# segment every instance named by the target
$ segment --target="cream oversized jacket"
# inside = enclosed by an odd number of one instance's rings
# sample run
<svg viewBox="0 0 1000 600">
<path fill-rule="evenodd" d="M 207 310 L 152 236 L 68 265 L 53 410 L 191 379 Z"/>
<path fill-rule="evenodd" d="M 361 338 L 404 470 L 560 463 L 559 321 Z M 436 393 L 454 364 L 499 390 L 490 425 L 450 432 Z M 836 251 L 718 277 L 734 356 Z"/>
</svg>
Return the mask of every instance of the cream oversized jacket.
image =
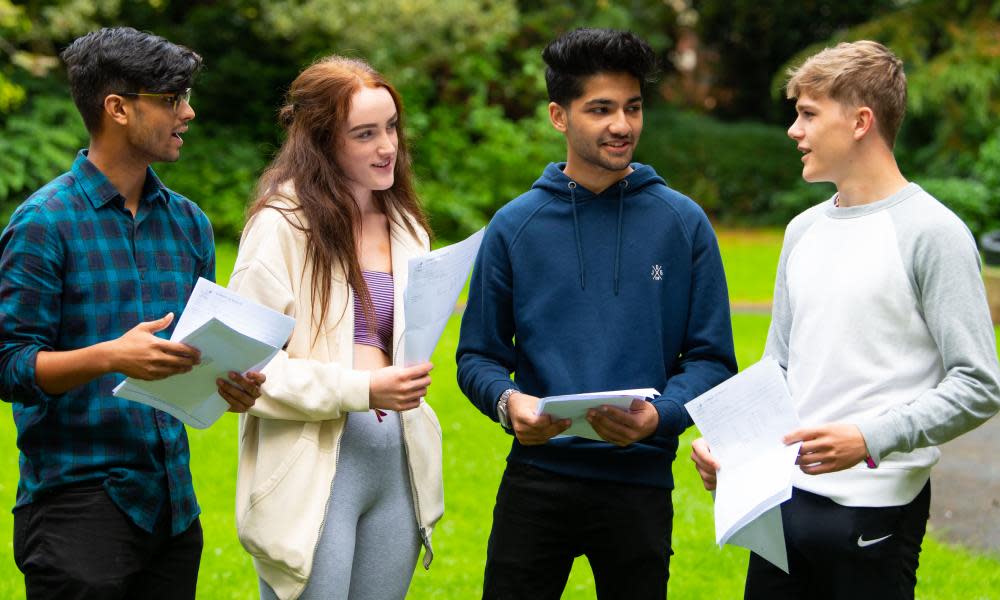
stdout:
<svg viewBox="0 0 1000 600">
<path fill-rule="evenodd" d="M 282 600 L 298 598 L 309 578 L 335 472 L 346 412 L 369 410 L 369 371 L 353 370 L 353 295 L 341 271 L 334 272 L 327 319 L 317 326 L 319 308 L 314 306 L 304 234 L 289 223 L 279 210 L 268 208 L 255 215 L 244 232 L 229 287 L 239 294 L 297 319 L 288 344 L 264 369 L 267 379 L 256 405 L 241 417 L 236 502 L 236 521 L 240 543 L 252 555 L 257 571 Z M 399 413 L 418 528 L 425 549 L 423 563 L 427 569 L 432 559 L 431 532 L 443 513 L 443 497 L 440 426 L 431 407 L 423 401 L 419 408 Z M 406 283 L 408 259 L 428 252 L 429 243 L 425 233 L 415 225 L 421 236 L 416 240 L 406 229 L 393 224 L 390 231 L 394 289 L 393 358 L 404 330 L 402 299 Z M 270 204 L 292 209 L 298 204 L 287 186 Z M 302 224 L 300 212 L 286 215 Z"/>
</svg>

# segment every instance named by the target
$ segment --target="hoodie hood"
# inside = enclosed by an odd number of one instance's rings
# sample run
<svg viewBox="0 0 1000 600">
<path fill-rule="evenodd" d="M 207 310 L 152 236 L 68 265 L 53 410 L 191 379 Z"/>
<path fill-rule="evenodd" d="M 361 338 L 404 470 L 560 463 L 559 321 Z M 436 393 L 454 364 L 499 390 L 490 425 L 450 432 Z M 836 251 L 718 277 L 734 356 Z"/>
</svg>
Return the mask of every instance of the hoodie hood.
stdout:
<svg viewBox="0 0 1000 600">
<path fill-rule="evenodd" d="M 578 204 L 583 204 L 592 199 L 604 196 L 616 196 L 618 204 L 617 230 L 613 279 L 613 288 L 615 297 L 619 294 L 623 220 L 626 196 L 638 193 L 645 187 L 655 184 L 665 184 L 664 180 L 651 168 L 640 163 L 630 163 L 634 171 L 621 180 L 596 195 L 564 174 L 566 162 L 548 164 L 540 178 L 533 184 L 532 189 L 541 189 L 551 194 L 556 198 L 571 203 L 574 227 L 574 235 L 578 261 L 579 278 L 581 290 L 586 290 L 586 266 L 584 258 L 583 243 L 578 214 Z"/>
<path fill-rule="evenodd" d="M 650 185 L 657 184 L 667 184 L 650 166 L 640 163 L 634 162 L 629 165 L 633 168 L 633 172 L 601 193 L 596 194 L 577 184 L 573 194 L 577 202 L 583 202 L 613 193 L 619 195 L 618 190 L 624 186 L 623 195 L 627 197 Z M 541 175 L 532 185 L 532 189 L 538 189 L 545 190 L 561 200 L 568 202 L 572 201 L 569 184 L 577 183 L 563 173 L 566 162 L 548 164 Z"/>
</svg>

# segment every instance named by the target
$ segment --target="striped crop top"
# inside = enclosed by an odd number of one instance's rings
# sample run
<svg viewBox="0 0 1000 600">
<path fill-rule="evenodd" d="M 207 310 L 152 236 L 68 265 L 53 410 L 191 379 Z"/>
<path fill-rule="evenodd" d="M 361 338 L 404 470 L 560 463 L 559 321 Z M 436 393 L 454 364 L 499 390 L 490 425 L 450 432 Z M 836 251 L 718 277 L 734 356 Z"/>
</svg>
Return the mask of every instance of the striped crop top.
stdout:
<svg viewBox="0 0 1000 600">
<path fill-rule="evenodd" d="M 391 273 L 376 271 L 361 271 L 374 306 L 375 318 L 374 334 L 370 328 L 361 302 L 356 290 L 354 292 L 354 343 L 377 347 L 387 354 L 391 354 L 393 326 L 394 294 L 393 277 Z"/>
</svg>

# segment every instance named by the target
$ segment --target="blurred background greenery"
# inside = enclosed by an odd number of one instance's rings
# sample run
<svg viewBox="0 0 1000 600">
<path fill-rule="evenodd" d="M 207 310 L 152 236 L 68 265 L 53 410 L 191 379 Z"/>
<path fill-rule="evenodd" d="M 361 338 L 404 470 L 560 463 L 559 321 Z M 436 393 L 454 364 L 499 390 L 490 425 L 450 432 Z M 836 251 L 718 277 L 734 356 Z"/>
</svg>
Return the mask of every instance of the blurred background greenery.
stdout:
<svg viewBox="0 0 1000 600">
<path fill-rule="evenodd" d="M 275 114 L 289 83 L 306 64 L 331 52 L 364 57 L 394 82 L 404 96 L 418 184 L 439 244 L 459 239 L 485 224 L 497 208 L 529 187 L 546 163 L 564 157 L 564 142 L 547 123 L 541 49 L 555 35 L 577 26 L 626 28 L 647 38 L 661 58 L 662 71 L 647 100 L 647 121 L 636 159 L 653 165 L 674 187 L 696 199 L 718 225 L 733 305 L 767 313 L 783 226 L 796 213 L 832 194 L 832 187 L 802 184 L 798 154 L 784 133 L 795 111 L 780 91 L 787 68 L 825 45 L 865 38 L 885 42 L 905 60 L 910 84 L 909 110 L 896 150 L 905 173 L 954 209 L 977 235 L 1000 224 L 1000 0 L 803 0 L 793 3 L 770 0 L 278 0 L 0 0 L 0 225 L 32 191 L 68 168 L 87 135 L 71 101 L 58 52 L 77 36 L 103 25 L 130 25 L 190 46 L 206 58 L 192 101 L 196 114 L 179 163 L 155 166 L 168 185 L 199 203 L 210 216 L 219 238 L 219 281 L 227 281 L 254 180 L 282 141 Z M 455 385 L 453 360 L 458 321 L 454 317 L 438 350 L 431 398 L 444 423 L 448 513 L 435 538 L 440 557 L 431 573 L 418 572 L 411 593 L 412 598 L 470 598 L 478 594 L 494 492 L 510 440 L 469 406 Z M 199 597 L 246 598 L 255 596 L 256 580 L 248 557 L 236 541 L 232 509 L 235 468 L 235 417 L 208 430 L 191 432 L 194 473 L 207 533 Z M 713 548 L 711 505 L 686 460 L 692 430 L 684 438 L 677 469 L 673 595 L 684 598 L 739 598 L 747 556 L 742 550 Z M 1000 568 L 996 559 L 941 544 L 933 525 L 921 558 L 917 598 L 1000 598 Z M 23 587 L 11 557 L 11 507 L 17 479 L 17 455 L 8 404 L 0 415 L 0 597 L 23 598 Z M 767 314 L 734 314 L 739 362 L 744 366 L 759 358 L 768 321 Z M 593 583 L 581 558 L 564 598 L 592 598 Z"/>
<path fill-rule="evenodd" d="M 831 194 L 832 188 L 802 184 L 795 146 L 784 135 L 794 110 L 780 93 L 786 68 L 825 45 L 867 37 L 887 43 L 905 60 L 910 84 L 909 112 L 897 148 L 904 172 L 958 212 L 977 235 L 1000 224 L 1000 139 L 996 119 L 1000 102 L 1000 0 L 806 0 L 792 4 L 770 0 L 381 0 L 366 2 L 351 0 L 70 0 L 40 1 L 0 0 L 0 222 L 37 187 L 66 169 L 87 137 L 69 97 L 58 52 L 77 36 L 101 25 L 129 24 L 192 47 L 206 58 L 192 101 L 197 113 L 179 163 L 157 167 L 169 186 L 197 201 L 209 214 L 221 240 L 237 238 L 254 179 L 281 141 L 275 113 L 289 82 L 308 63 L 331 52 L 365 57 L 395 83 L 404 96 L 420 191 L 439 241 L 454 241 L 483 225 L 498 207 L 528 187 L 546 163 L 564 156 L 563 141 L 547 124 L 541 48 L 558 33 L 582 25 L 632 29 L 650 41 L 662 59 L 662 73 L 648 103 L 647 123 L 636 159 L 652 164 L 673 186 L 696 199 L 718 224 L 783 226 L 792 215 Z"/>
</svg>

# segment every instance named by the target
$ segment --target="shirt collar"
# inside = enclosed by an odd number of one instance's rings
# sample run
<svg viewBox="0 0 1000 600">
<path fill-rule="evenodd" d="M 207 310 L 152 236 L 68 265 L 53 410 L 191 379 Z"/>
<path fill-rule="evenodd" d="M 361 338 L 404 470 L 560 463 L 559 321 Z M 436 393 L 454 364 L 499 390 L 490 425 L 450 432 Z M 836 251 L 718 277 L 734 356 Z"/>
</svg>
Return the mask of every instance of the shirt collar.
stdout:
<svg viewBox="0 0 1000 600">
<path fill-rule="evenodd" d="M 88 149 L 81 149 L 78 154 L 71 169 L 82 190 L 95 208 L 99 208 L 114 200 L 121 198 L 121 194 L 108 179 L 88 158 Z M 170 198 L 169 192 L 151 168 L 147 166 L 141 201 L 147 202 L 158 201 L 164 205 Z"/>
</svg>

